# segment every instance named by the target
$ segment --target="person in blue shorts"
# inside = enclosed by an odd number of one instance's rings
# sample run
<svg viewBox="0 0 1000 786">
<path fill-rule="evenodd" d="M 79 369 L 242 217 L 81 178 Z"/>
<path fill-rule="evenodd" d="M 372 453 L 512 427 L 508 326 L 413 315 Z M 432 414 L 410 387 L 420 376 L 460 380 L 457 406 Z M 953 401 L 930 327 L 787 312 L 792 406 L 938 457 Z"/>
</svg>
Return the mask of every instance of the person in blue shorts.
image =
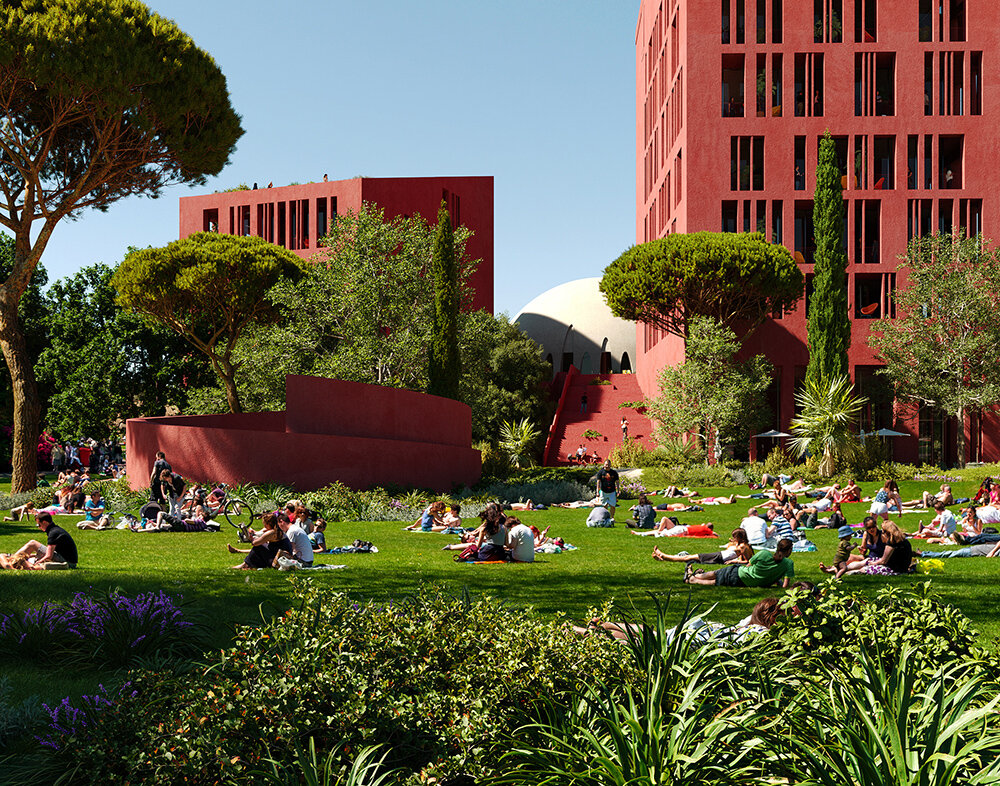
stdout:
<svg viewBox="0 0 1000 786">
<path fill-rule="evenodd" d="M 597 485 L 601 504 L 608 508 L 612 521 L 614 520 L 615 513 L 617 502 L 617 498 L 619 479 L 619 473 L 611 467 L 611 462 L 608 458 L 596 475 Z"/>
</svg>

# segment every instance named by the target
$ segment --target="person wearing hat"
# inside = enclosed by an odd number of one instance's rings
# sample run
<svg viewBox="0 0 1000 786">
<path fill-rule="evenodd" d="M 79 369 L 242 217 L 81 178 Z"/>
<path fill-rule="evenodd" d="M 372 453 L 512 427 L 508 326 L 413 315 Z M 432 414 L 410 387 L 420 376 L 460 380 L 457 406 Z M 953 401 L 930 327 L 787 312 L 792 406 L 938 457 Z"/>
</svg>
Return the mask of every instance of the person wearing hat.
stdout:
<svg viewBox="0 0 1000 786">
<path fill-rule="evenodd" d="M 842 577 L 848 568 L 848 563 L 851 553 L 855 549 L 852 542 L 854 531 L 850 525 L 844 525 L 838 528 L 839 541 L 836 553 L 833 567 L 829 568 L 821 562 L 819 566 L 822 571 L 831 573 L 838 579 Z"/>
</svg>

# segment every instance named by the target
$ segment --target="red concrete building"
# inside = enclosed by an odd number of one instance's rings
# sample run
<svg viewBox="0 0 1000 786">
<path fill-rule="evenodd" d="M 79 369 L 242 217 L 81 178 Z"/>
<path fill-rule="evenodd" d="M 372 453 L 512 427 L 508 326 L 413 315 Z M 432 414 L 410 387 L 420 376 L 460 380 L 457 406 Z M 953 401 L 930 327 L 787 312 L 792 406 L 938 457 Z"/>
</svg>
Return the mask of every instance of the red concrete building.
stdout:
<svg viewBox="0 0 1000 786">
<path fill-rule="evenodd" d="M 853 322 L 849 366 L 858 389 L 876 399 L 866 413 L 864 427 L 890 427 L 913 435 L 894 441 L 897 460 L 954 462 L 956 424 L 933 410 L 879 401 L 878 364 L 866 342 L 872 319 L 894 315 L 893 290 L 906 282 L 897 277 L 897 262 L 911 236 L 956 229 L 1000 237 L 1000 211 L 995 174 L 1000 158 L 1000 68 L 995 57 L 1000 41 L 1000 5 L 990 0 L 692 0 L 641 0 L 636 36 L 636 243 L 675 232 L 756 230 L 793 251 L 811 291 L 813 253 L 812 204 L 819 139 L 827 129 L 834 136 L 843 174 L 850 316 Z M 786 430 L 793 413 L 795 391 L 808 363 L 805 302 L 796 309 L 766 323 L 751 336 L 744 351 L 765 353 L 777 367 L 773 390 L 774 425 Z M 682 341 L 639 324 L 636 367 L 644 394 L 656 395 L 656 370 L 684 358 Z M 973 417 L 966 422 L 968 461 L 1000 459 L 1000 429 L 994 419 Z"/>
<path fill-rule="evenodd" d="M 317 252 L 317 238 L 324 236 L 339 213 L 358 212 L 363 201 L 375 204 L 384 209 L 386 217 L 421 215 L 429 222 L 436 223 L 439 205 L 443 199 L 449 208 L 454 226 L 463 225 L 474 231 L 466 247 L 469 258 L 481 260 L 470 282 L 475 291 L 474 309 L 493 310 L 493 177 L 364 178 L 232 191 L 180 198 L 180 239 L 201 231 L 217 231 L 225 234 L 258 236 L 307 258 Z"/>
</svg>

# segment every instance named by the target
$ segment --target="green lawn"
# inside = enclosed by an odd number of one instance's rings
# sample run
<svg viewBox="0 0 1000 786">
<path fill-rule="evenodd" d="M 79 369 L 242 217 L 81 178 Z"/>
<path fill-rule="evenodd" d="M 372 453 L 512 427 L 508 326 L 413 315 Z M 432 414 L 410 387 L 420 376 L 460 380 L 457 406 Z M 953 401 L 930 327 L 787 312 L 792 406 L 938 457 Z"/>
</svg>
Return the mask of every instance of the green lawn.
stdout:
<svg viewBox="0 0 1000 786">
<path fill-rule="evenodd" d="M 715 522 L 720 539 L 641 538 L 633 536 L 620 524 L 614 529 L 588 529 L 583 525 L 588 511 L 556 509 L 519 514 L 523 520 L 577 545 L 580 550 L 541 556 L 534 565 L 468 565 L 453 562 L 454 552 L 441 551 L 441 545 L 457 541 L 453 536 L 404 532 L 398 523 L 332 523 L 326 533 L 330 546 L 350 544 L 356 537 L 372 541 L 381 551 L 372 555 L 326 555 L 320 561 L 347 565 L 346 570 L 309 573 L 309 580 L 366 597 L 405 594 L 422 581 L 440 582 L 455 591 L 490 592 L 513 604 L 533 607 L 545 616 L 563 612 L 576 621 L 585 619 L 589 609 L 612 599 L 650 609 L 649 592 L 670 592 L 682 603 L 690 589 L 681 582 L 683 565 L 654 562 L 649 555 L 655 542 L 664 551 L 716 551 L 745 513 L 750 501 L 739 500 L 735 505 L 708 507 L 704 513 L 679 514 L 683 523 Z M 227 527 L 220 533 L 177 533 L 135 534 L 127 531 L 73 532 L 80 550 L 81 568 L 72 572 L 0 572 L 0 609 L 6 613 L 49 600 L 66 600 L 79 591 L 117 587 L 128 593 L 160 589 L 182 595 L 209 618 L 215 648 L 225 646 L 234 625 L 254 622 L 287 608 L 289 595 L 288 574 L 275 571 L 246 572 L 227 569 L 240 561 L 225 550 L 227 541 L 236 544 L 235 531 Z M 932 577 L 937 592 L 972 618 L 986 644 L 1000 634 L 996 611 L 1000 603 L 1000 560 L 969 559 L 946 561 L 946 572 Z M 710 616 L 721 621 L 734 621 L 748 614 L 755 602 L 776 590 L 696 588 L 691 593 L 695 601 L 717 605 Z M 819 551 L 793 554 L 798 578 L 819 582 L 827 577 L 818 570 L 819 561 L 831 561 L 837 533 L 820 529 L 809 534 Z M 46 683 L 29 663 L 12 670 L 15 681 L 45 686 L 48 699 L 91 687 L 102 675 L 77 675 L 71 683 Z M 29 522 L 0 524 L 0 552 L 11 552 L 38 532 Z M 899 578 L 852 577 L 845 580 L 867 591 L 890 581 L 902 585 L 927 580 L 919 575 Z M 901 485 L 904 500 L 937 484 L 910 482 Z M 903 517 L 904 530 L 915 531 L 918 520 L 932 518 L 927 514 L 908 514 Z M 867 504 L 847 505 L 848 520 L 859 521 L 867 511 Z M 954 484 L 956 496 L 967 496 L 975 490 L 971 484 Z M 79 518 L 60 517 L 69 529 Z M 619 522 L 627 518 L 627 510 L 618 509 Z M 861 484 L 873 493 L 877 484 Z"/>
</svg>

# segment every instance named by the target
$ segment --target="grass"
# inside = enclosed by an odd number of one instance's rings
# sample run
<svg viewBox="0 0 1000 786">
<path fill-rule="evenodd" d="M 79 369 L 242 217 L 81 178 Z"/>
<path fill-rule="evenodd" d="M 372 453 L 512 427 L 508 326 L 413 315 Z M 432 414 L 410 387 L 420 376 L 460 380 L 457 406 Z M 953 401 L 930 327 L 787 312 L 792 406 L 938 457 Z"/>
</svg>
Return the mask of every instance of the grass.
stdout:
<svg viewBox="0 0 1000 786">
<path fill-rule="evenodd" d="M 683 523 L 715 522 L 720 539 L 642 538 L 633 536 L 620 524 L 612 529 L 587 529 L 584 524 L 588 510 L 556 509 L 515 514 L 579 547 L 578 551 L 539 556 L 535 565 L 473 565 L 454 563 L 455 552 L 442 551 L 440 546 L 457 541 L 453 536 L 404 532 L 400 523 L 348 522 L 331 524 L 326 533 L 330 546 L 347 545 L 357 538 L 371 541 L 380 549 L 378 554 L 323 555 L 320 562 L 348 565 L 346 570 L 310 573 L 309 580 L 362 597 L 387 597 L 408 593 L 421 582 L 438 582 L 456 591 L 494 594 L 512 604 L 531 607 L 544 616 L 564 613 L 574 620 L 585 620 L 589 609 L 612 599 L 650 612 L 653 605 L 647 593 L 692 593 L 697 601 L 716 605 L 711 618 L 730 623 L 747 615 L 757 599 L 776 593 L 774 589 L 689 588 L 681 583 L 683 564 L 654 562 L 650 555 L 654 543 L 667 553 L 717 551 L 753 501 L 740 499 L 734 504 L 678 516 Z M 9 613 L 47 601 L 67 600 L 80 590 L 118 588 L 127 593 L 164 589 L 187 600 L 210 621 L 213 649 L 226 646 L 235 625 L 250 624 L 286 609 L 290 602 L 288 575 L 277 571 L 248 572 L 227 569 L 240 560 L 227 552 L 226 543 L 238 545 L 233 528 L 225 527 L 222 533 L 176 533 L 136 534 L 126 531 L 76 531 L 77 517 L 66 517 L 59 522 L 72 531 L 80 552 L 81 567 L 75 571 L 22 572 L 0 570 L 0 612 Z M 937 592 L 968 615 L 980 631 L 984 645 L 1000 635 L 996 611 L 1000 597 L 1000 559 L 947 560 L 945 572 L 930 577 Z M 15 684 L 52 700 L 92 689 L 107 674 L 80 674 L 52 679 L 51 670 L 39 670 L 28 664 L 3 664 Z M 809 534 L 819 551 L 793 554 L 797 578 L 818 582 L 828 578 L 818 570 L 818 562 L 831 560 L 837 540 L 835 531 L 817 530 Z M 10 552 L 40 533 L 28 522 L 0 524 L 0 552 Z M 859 576 L 845 579 L 852 586 L 871 591 L 889 581 L 905 586 L 928 578 L 918 575 L 889 579 Z M 904 500 L 937 485 L 932 482 L 901 483 Z M 866 503 L 844 506 L 849 521 L 857 522 L 868 512 Z M 930 514 L 905 514 L 903 528 L 914 532 L 919 519 L 930 520 Z M 954 483 L 955 496 L 971 496 L 979 484 Z M 628 501 L 617 512 L 619 523 L 628 517 Z M 861 484 L 866 492 L 874 492 L 877 484 Z M 699 489 L 708 495 L 722 489 Z M 671 604 L 679 615 L 682 604 Z"/>
</svg>

